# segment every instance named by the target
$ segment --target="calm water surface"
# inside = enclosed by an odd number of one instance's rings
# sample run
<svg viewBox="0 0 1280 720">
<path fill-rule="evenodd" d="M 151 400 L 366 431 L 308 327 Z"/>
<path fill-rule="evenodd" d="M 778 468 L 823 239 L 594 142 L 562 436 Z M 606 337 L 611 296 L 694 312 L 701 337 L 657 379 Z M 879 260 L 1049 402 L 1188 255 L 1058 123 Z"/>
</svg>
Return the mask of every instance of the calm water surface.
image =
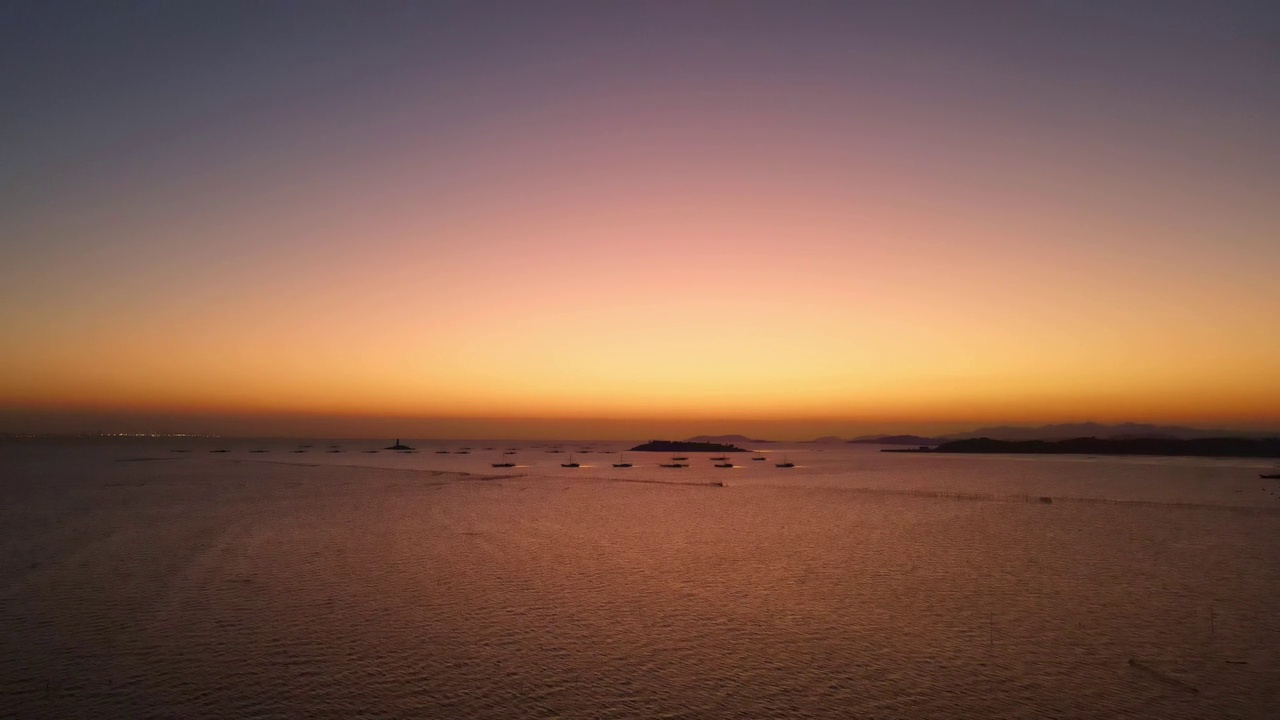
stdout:
<svg viewBox="0 0 1280 720">
<path fill-rule="evenodd" d="M 525 444 L 412 442 L 417 454 L 365 453 L 388 443 L 316 441 L 302 454 L 296 441 L 171 440 L 98 444 L 9 443 L 0 446 L 0 716 L 26 718 L 561 718 L 1280 717 L 1280 482 L 1257 479 L 1275 462 L 1248 460 L 894 455 L 861 446 L 768 445 L 765 463 L 735 455 L 736 469 L 715 469 L 705 455 L 691 454 L 687 470 L 657 468 L 668 457 L 628 453 L 636 468 L 612 469 L 621 445 L 569 443 L 559 455 Z M 507 447 L 519 447 L 516 469 L 491 469 Z M 580 449 L 581 469 L 558 466 Z M 774 468 L 783 455 L 799 467 Z"/>
</svg>

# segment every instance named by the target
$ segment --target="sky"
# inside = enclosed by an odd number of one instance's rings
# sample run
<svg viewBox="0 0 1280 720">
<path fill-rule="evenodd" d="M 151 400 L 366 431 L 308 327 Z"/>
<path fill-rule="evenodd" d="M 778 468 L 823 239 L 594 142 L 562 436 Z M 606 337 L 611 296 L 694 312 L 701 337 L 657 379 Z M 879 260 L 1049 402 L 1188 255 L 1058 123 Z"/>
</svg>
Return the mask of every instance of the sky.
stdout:
<svg viewBox="0 0 1280 720">
<path fill-rule="evenodd" d="M 1132 420 L 1280 430 L 1280 6 L 1268 1 L 946 2 L 83 3 L 11 1 L 0 8 L 0 430 L 383 434 L 399 426 L 443 437 L 624 437 L 749 431 L 779 437 L 960 429 L 977 424 Z"/>
</svg>

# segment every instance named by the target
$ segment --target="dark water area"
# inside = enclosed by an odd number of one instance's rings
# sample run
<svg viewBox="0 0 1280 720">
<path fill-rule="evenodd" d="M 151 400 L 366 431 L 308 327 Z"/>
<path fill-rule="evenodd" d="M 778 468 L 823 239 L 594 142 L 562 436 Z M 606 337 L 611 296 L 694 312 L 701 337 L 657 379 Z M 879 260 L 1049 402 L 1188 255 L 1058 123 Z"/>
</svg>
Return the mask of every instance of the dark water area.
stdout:
<svg viewBox="0 0 1280 720">
<path fill-rule="evenodd" d="M 441 718 L 998 717 L 1271 718 L 1280 716 L 1280 482 L 1257 479 L 1275 463 L 1232 459 L 915 456 L 882 454 L 864 447 L 766 446 L 767 463 L 741 457 L 727 470 L 694 453 L 685 469 L 659 468 L 669 458 L 628 452 L 629 470 L 610 467 L 627 443 L 562 443 L 564 456 L 527 443 L 406 441 L 419 453 L 366 452 L 391 442 L 172 439 L 108 443 L 9 442 L 0 446 L 0 716 L 23 718 Z M 491 468 L 508 447 L 518 447 L 514 468 Z M 583 467 L 559 467 L 570 451 Z M 785 455 L 797 468 L 773 467 Z"/>
</svg>

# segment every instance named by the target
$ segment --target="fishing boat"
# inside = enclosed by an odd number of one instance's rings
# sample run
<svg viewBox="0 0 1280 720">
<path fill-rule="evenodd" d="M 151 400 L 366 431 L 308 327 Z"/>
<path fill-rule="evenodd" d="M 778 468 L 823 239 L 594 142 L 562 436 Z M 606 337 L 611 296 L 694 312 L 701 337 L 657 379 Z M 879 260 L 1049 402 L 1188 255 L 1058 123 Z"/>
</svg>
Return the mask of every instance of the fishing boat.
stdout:
<svg viewBox="0 0 1280 720">
<path fill-rule="evenodd" d="M 660 464 L 660 467 L 671 468 L 684 468 L 688 467 L 688 464 L 679 462 L 679 461 L 687 459 L 680 457 L 673 457 L 671 463 L 665 464 Z"/>
<path fill-rule="evenodd" d="M 611 465 L 615 468 L 629 468 L 633 466 L 631 463 L 625 461 L 625 457 L 624 454 L 620 453 L 618 462 Z"/>
<path fill-rule="evenodd" d="M 781 463 L 777 463 L 774 465 L 778 468 L 794 468 L 795 464 L 789 460 L 790 459 L 784 456 L 784 461 Z"/>
<path fill-rule="evenodd" d="M 718 468 L 732 468 L 736 466 L 731 462 L 727 461 L 722 463 L 716 463 L 714 466 Z"/>
<path fill-rule="evenodd" d="M 573 454 L 570 454 L 569 462 L 565 463 L 561 463 L 561 467 L 568 468 L 576 468 L 580 467 L 580 464 L 574 460 Z"/>
<path fill-rule="evenodd" d="M 491 466 L 495 468 L 506 468 L 515 467 L 516 463 L 506 459 L 505 457 L 501 457 L 498 461 L 491 463 Z M 510 453 L 503 453 L 506 454 L 512 454 Z"/>
</svg>

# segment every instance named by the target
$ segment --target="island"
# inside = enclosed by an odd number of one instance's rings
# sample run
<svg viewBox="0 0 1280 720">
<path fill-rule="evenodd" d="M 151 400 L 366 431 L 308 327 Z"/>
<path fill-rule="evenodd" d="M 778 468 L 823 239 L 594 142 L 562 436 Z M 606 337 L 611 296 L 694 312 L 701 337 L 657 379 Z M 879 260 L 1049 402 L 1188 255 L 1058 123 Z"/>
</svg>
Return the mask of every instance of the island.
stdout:
<svg viewBox="0 0 1280 720">
<path fill-rule="evenodd" d="M 988 454 L 1065 454 L 1224 457 L 1280 457 L 1280 437 L 1264 438 L 1230 437 L 1183 439 L 1165 438 L 1128 438 L 1124 439 L 1084 437 L 1065 440 L 1018 440 L 1012 441 L 977 438 L 946 442 L 935 448 L 899 449 L 886 449 L 881 452 L 979 453 Z"/>
<path fill-rule="evenodd" d="M 661 452 L 665 453 L 680 452 L 746 452 L 748 451 L 731 444 L 705 442 L 659 440 L 652 440 L 646 443 L 633 447 L 628 451 L 637 452 Z"/>
<path fill-rule="evenodd" d="M 413 450 L 413 448 L 409 446 L 405 445 L 401 443 L 400 439 L 396 438 L 396 443 L 392 446 L 387 447 L 386 450 L 397 450 L 402 451 L 409 450 Z"/>
</svg>

